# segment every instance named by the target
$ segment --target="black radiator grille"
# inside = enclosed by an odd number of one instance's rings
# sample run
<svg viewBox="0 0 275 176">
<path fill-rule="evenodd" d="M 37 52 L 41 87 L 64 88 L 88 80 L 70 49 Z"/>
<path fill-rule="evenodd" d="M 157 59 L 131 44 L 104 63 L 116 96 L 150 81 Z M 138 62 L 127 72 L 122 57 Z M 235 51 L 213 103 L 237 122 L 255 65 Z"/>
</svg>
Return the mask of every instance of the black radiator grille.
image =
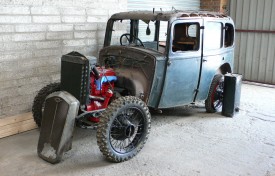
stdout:
<svg viewBox="0 0 275 176">
<path fill-rule="evenodd" d="M 89 60 L 84 56 L 76 52 L 72 52 L 70 53 L 62 56 L 61 61 L 61 90 L 62 90 L 66 91 L 73 95 L 76 99 L 78 99 L 81 105 L 85 105 L 88 103 L 89 97 L 88 98 L 89 93 L 90 75 L 90 71 Z"/>
</svg>

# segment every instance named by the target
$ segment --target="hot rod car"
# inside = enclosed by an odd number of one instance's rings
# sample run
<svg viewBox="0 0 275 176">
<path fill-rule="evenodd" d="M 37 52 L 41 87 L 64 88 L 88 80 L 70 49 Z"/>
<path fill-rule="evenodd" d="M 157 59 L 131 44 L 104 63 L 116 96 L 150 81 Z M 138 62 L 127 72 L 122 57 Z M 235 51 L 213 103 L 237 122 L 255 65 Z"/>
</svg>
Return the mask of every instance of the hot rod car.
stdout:
<svg viewBox="0 0 275 176">
<path fill-rule="evenodd" d="M 85 56 L 77 52 L 72 52 L 61 57 L 61 82 L 48 85 L 40 90 L 34 100 L 32 108 L 34 119 L 38 125 L 43 127 L 51 111 L 55 119 L 59 110 L 48 110 L 57 106 L 48 107 L 46 99 L 54 92 L 63 92 L 63 99 L 55 98 L 56 103 L 66 99 L 65 97 L 70 95 L 78 101 L 77 109 L 75 118 L 78 126 L 86 128 L 97 126 L 97 142 L 100 150 L 107 159 L 116 162 L 125 161 L 135 156 L 143 147 L 148 137 L 150 130 L 151 117 L 149 108 L 156 109 L 168 108 L 185 105 L 198 101 L 205 101 L 206 112 L 214 113 L 222 107 L 223 91 L 223 75 L 232 72 L 234 57 L 234 23 L 230 17 L 222 14 L 209 12 L 179 11 L 175 10 L 170 12 L 158 11 L 146 11 L 124 12 L 112 15 L 107 24 L 103 48 L 100 51 L 98 58 Z M 59 112 L 65 114 L 69 112 L 68 108 Z M 50 125 L 46 128 L 59 128 L 54 125 Z M 69 150 L 71 146 L 66 146 L 61 149 Z M 46 145 L 41 145 L 40 153 Z M 48 137 L 50 143 L 52 137 Z M 54 131 L 50 130 L 52 136 Z"/>
</svg>

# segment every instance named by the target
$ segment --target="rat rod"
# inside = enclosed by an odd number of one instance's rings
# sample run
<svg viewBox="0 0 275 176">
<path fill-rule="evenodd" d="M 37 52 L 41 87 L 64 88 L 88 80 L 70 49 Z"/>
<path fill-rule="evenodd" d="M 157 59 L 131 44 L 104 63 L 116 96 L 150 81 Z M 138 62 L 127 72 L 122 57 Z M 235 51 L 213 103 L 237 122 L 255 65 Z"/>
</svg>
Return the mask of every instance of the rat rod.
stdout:
<svg viewBox="0 0 275 176">
<path fill-rule="evenodd" d="M 41 128 L 38 150 L 39 156 L 48 161 L 54 163 L 59 162 L 63 152 L 71 149 L 72 134 L 75 120 L 78 126 L 85 128 L 92 128 L 97 127 L 97 142 L 101 152 L 109 161 L 120 162 L 125 161 L 135 156 L 143 147 L 150 131 L 151 116 L 148 107 L 155 109 L 167 108 L 185 105 L 198 101 L 205 101 L 206 112 L 215 112 L 222 107 L 223 93 L 223 75 L 232 72 L 234 56 L 234 37 L 235 33 L 234 24 L 230 17 L 217 13 L 209 12 L 175 11 L 166 12 L 148 11 L 125 12 L 114 14 L 108 21 L 105 34 L 104 45 L 99 54 L 99 58 L 85 56 L 76 52 L 72 52 L 61 57 L 61 82 L 48 85 L 40 90 L 34 100 L 32 111 L 35 121 Z"/>
</svg>

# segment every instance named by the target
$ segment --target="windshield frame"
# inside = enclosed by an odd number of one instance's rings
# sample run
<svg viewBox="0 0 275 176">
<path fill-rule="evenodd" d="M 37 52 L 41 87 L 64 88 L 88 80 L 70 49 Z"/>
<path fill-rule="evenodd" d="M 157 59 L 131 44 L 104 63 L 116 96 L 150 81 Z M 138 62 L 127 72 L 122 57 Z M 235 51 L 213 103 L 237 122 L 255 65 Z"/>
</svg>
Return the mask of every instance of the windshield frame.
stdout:
<svg viewBox="0 0 275 176">
<path fill-rule="evenodd" d="M 105 47 L 112 46 L 111 43 L 112 38 L 113 26 L 116 21 L 130 20 L 130 35 L 133 35 L 139 37 L 138 35 L 139 31 L 139 20 L 143 21 L 143 19 L 112 19 L 112 18 L 108 20 L 105 33 L 104 45 L 102 46 Z M 166 32 L 167 30 L 166 34 L 168 34 L 168 31 L 169 21 L 163 20 L 149 20 L 153 22 L 154 22 L 155 27 L 154 36 L 154 42 L 157 42 L 157 52 L 159 49 L 159 42 L 160 28 L 160 23 L 161 21 L 168 22 L 167 25 Z M 166 35 L 165 47 L 166 49 L 164 50 L 167 50 L 167 41 L 169 37 L 167 36 Z M 133 39 L 134 38 L 130 39 L 133 40 Z"/>
</svg>

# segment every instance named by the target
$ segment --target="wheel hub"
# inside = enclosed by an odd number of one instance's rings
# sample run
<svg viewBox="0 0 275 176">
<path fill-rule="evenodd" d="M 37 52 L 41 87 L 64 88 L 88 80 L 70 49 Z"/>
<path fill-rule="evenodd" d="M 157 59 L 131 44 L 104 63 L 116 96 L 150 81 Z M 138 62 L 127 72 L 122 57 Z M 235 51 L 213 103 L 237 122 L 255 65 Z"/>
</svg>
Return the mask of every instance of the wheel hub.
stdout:
<svg viewBox="0 0 275 176">
<path fill-rule="evenodd" d="M 125 129 L 125 137 L 130 138 L 134 133 L 135 129 L 134 125 L 130 124 L 132 125 L 128 125 Z"/>
<path fill-rule="evenodd" d="M 123 122 L 120 122 L 120 125 L 122 126 L 117 126 L 112 128 L 113 133 L 111 135 L 114 139 L 119 140 L 124 140 L 133 136 L 135 132 L 135 125 L 134 125 L 128 120 L 123 120 Z"/>
<path fill-rule="evenodd" d="M 223 91 L 224 87 L 223 89 L 224 86 L 222 81 L 217 84 L 212 96 L 212 106 L 216 109 L 220 108 L 222 106 L 223 96 Z"/>
</svg>

